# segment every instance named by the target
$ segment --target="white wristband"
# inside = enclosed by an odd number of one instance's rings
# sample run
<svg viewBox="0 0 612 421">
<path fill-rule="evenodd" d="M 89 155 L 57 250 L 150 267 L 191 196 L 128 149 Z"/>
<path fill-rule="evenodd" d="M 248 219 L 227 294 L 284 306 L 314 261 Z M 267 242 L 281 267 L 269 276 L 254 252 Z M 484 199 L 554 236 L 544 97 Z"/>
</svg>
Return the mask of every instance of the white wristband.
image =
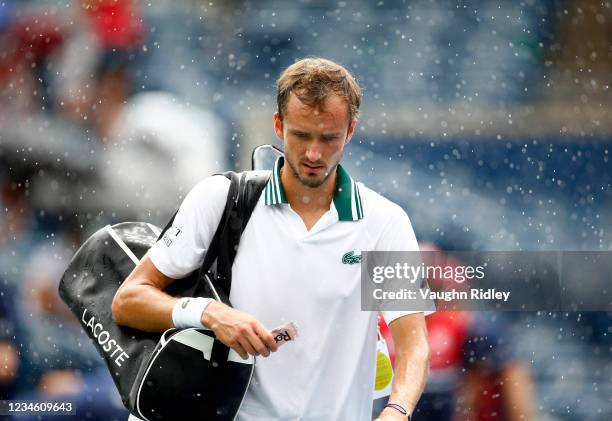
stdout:
<svg viewBox="0 0 612 421">
<path fill-rule="evenodd" d="M 201 321 L 202 314 L 210 302 L 215 300 L 211 298 L 197 297 L 183 297 L 177 301 L 173 308 L 172 315 L 172 319 L 175 327 L 180 328 L 186 328 L 191 327 L 202 328 L 204 327 Z"/>
</svg>

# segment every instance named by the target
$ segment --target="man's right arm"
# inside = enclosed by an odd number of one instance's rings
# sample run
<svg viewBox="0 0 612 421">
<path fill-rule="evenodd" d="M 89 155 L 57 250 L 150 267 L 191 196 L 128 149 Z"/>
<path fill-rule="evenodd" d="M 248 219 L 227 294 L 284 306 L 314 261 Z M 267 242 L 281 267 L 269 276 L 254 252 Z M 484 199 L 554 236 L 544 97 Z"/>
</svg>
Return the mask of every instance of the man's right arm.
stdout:
<svg viewBox="0 0 612 421">
<path fill-rule="evenodd" d="M 230 182 L 225 176 L 212 176 L 203 180 L 188 193 L 174 219 L 172 226 L 158 242 L 154 244 L 117 291 L 112 304 L 112 313 L 118 324 L 149 332 L 160 332 L 175 326 L 176 321 L 180 326 L 206 327 L 212 330 L 218 339 L 245 358 L 247 354 L 268 356 L 270 350 L 276 350 L 276 344 L 271 334 L 252 316 L 216 301 L 210 302 L 202 312 L 202 306 L 181 307 L 181 302 L 175 310 L 178 300 L 164 291 L 166 287 L 176 280 L 183 278 L 199 268 L 220 221 L 226 202 Z M 181 319 L 173 320 L 173 312 Z M 199 311 L 203 314 L 191 314 L 192 308 L 194 312 Z M 188 311 L 188 321 L 183 320 Z"/>
<path fill-rule="evenodd" d="M 112 305 L 113 316 L 119 324 L 150 332 L 159 332 L 173 327 L 172 311 L 177 299 L 164 292 L 165 288 L 176 280 L 185 277 L 200 267 L 221 218 L 230 184 L 229 180 L 223 176 L 213 176 L 205 179 L 192 188 L 185 198 L 164 237 L 156 242 L 128 276 L 116 293 Z"/>
<path fill-rule="evenodd" d="M 112 313 L 115 320 L 118 324 L 149 332 L 159 332 L 174 327 L 172 316 L 172 311 L 177 299 L 164 292 L 165 288 L 175 280 L 166 276 L 156 268 L 149 257 L 146 254 L 126 279 L 116 293 L 112 303 Z"/>
<path fill-rule="evenodd" d="M 149 332 L 159 332 L 174 327 L 172 316 L 173 309 L 178 299 L 164 292 L 165 288 L 176 280 L 165 275 L 157 269 L 149 257 L 145 255 L 118 290 L 112 302 L 112 310 L 113 316 L 118 324 Z M 206 308 L 201 317 L 202 325 L 212 330 L 217 338 L 226 345 L 235 350 L 243 359 L 247 359 L 248 354 L 256 356 L 262 355 L 267 357 L 271 352 L 277 351 L 277 345 L 272 336 L 258 320 L 246 313 L 234 309 L 222 303 L 213 301 Z"/>
</svg>

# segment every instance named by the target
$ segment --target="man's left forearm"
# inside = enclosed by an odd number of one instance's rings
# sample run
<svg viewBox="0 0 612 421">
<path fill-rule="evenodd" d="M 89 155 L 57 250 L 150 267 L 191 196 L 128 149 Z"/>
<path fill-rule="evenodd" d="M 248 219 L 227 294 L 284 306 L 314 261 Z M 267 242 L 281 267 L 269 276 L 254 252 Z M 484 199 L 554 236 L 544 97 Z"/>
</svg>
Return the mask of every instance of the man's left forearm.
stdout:
<svg viewBox="0 0 612 421">
<path fill-rule="evenodd" d="M 392 389 L 389 403 L 399 404 L 410 414 L 412 414 L 425 386 L 429 369 L 429 347 L 427 339 L 427 331 L 423 314 L 419 313 L 401 317 L 391 322 L 389 326 L 395 346 L 396 356 Z M 390 411 L 399 412 L 392 408 L 386 408 L 382 415 Z"/>
</svg>

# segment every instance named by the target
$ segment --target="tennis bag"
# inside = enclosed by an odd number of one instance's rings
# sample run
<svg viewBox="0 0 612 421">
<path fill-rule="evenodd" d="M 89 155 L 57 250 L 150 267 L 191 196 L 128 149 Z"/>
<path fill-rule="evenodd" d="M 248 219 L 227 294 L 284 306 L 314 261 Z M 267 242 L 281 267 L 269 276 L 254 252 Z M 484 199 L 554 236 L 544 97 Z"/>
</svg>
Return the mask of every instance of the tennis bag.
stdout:
<svg viewBox="0 0 612 421">
<path fill-rule="evenodd" d="M 60 282 L 59 294 L 78 319 L 107 365 L 124 404 L 131 413 L 144 420 L 169 420 L 197 418 L 209 420 L 234 420 L 251 379 L 255 362 L 254 356 L 244 360 L 214 337 L 213 331 L 205 329 L 170 329 L 162 333 L 151 333 L 117 325 L 112 316 L 111 303 L 118 288 L 146 252 L 172 225 L 174 216 L 164 230 L 144 222 L 128 222 L 104 227 L 91 236 L 79 249 L 71 261 Z M 228 172 L 223 174 L 231 180 L 226 204 L 218 227 L 200 269 L 187 277 L 172 283 L 165 291 L 175 296 L 200 296 L 211 297 L 230 305 L 231 268 L 242 233 L 270 175 L 269 171 L 249 171 L 240 173 Z"/>
</svg>

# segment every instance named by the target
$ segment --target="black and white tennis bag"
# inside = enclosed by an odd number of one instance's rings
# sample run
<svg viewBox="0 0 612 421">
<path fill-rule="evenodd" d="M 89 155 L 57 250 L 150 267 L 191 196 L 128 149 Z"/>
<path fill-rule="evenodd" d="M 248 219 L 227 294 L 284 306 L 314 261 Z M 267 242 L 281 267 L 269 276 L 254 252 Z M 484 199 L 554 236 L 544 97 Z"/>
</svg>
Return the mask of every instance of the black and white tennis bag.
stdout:
<svg viewBox="0 0 612 421">
<path fill-rule="evenodd" d="M 106 363 L 125 405 L 132 414 L 144 420 L 171 420 L 196 418 L 207 420 L 234 420 L 252 378 L 255 362 L 254 356 L 245 360 L 215 338 L 213 332 L 205 329 L 171 329 L 161 333 L 151 333 L 117 325 L 112 317 L 111 304 L 116 291 L 146 252 L 165 232 L 172 225 L 172 219 L 164 230 L 144 222 L 127 222 L 104 227 L 91 236 L 80 248 L 72 259 L 61 280 L 59 290 L 60 296 L 79 320 Z M 249 171 L 240 173 L 228 172 L 223 174 L 231 180 L 225 209 L 201 268 L 186 278 L 172 283 L 166 291 L 175 296 L 204 296 L 214 298 L 230 305 L 231 268 L 241 236 L 256 203 L 270 175 L 269 171 Z"/>
</svg>

